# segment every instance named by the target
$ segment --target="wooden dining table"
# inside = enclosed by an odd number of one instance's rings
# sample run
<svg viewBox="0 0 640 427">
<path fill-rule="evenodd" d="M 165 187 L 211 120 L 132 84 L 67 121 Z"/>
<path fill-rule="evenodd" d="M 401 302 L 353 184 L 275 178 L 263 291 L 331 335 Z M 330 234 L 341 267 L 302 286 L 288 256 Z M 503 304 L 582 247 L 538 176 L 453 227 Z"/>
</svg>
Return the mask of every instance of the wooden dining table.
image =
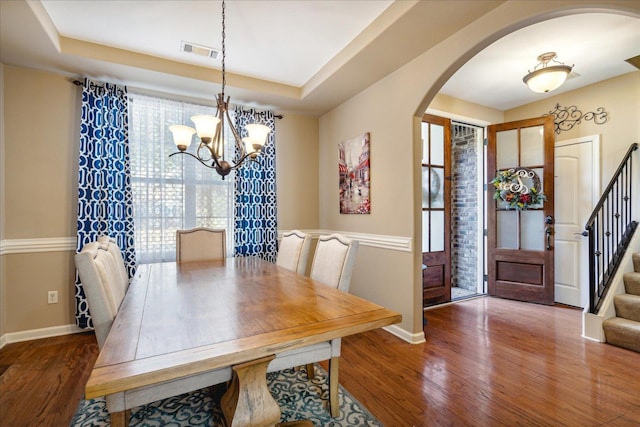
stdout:
<svg viewBox="0 0 640 427">
<path fill-rule="evenodd" d="M 401 322 L 401 315 L 374 303 L 315 281 L 307 277 L 254 257 L 238 257 L 206 262 L 142 264 L 138 267 L 87 383 L 85 393 L 87 399 L 99 397 L 195 375 L 218 368 L 233 367 L 233 384 L 223 398 L 222 407 L 228 426 L 242 425 L 244 419 L 251 419 L 251 425 L 273 425 L 279 421 L 280 411 L 268 390 L 265 377 L 268 364 L 279 353 Z M 274 403 L 277 409 L 277 419 L 274 414 Z M 238 383 L 238 377 L 247 379 Z"/>
</svg>

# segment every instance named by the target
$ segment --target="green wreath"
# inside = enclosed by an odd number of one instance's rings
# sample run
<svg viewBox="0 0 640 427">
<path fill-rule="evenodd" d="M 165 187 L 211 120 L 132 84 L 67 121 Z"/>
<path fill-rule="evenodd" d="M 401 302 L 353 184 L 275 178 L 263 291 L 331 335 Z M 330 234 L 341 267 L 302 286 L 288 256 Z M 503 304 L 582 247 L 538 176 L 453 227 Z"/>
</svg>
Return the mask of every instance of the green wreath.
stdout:
<svg viewBox="0 0 640 427">
<path fill-rule="evenodd" d="M 494 200 L 505 202 L 508 208 L 513 208 L 519 211 L 529 209 L 533 206 L 539 205 L 547 198 L 541 191 L 540 179 L 534 171 L 528 168 L 513 168 L 506 170 L 500 171 L 497 175 L 491 182 L 495 187 Z M 523 179 L 528 181 L 523 183 Z"/>
</svg>

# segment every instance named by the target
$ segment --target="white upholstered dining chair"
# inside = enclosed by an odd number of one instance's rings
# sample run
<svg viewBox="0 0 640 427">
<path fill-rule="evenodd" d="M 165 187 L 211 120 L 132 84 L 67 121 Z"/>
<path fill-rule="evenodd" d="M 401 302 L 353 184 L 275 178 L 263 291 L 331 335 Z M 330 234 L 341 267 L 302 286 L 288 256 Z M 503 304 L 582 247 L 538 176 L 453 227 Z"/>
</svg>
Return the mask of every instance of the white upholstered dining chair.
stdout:
<svg viewBox="0 0 640 427">
<path fill-rule="evenodd" d="M 80 252 L 75 255 L 75 262 L 78 272 L 87 300 L 99 348 L 102 349 L 129 286 L 128 276 L 120 250 L 113 238 L 103 236 L 92 242 L 85 245 Z M 106 396 L 107 409 L 110 414 L 125 411 L 125 425 L 128 425 L 130 409 L 139 406 L 169 397 L 221 383 L 226 382 L 231 379 L 231 368 L 227 367 L 176 380 L 131 390 Z"/>
<path fill-rule="evenodd" d="M 303 275 L 306 273 L 309 253 L 311 245 L 311 235 L 302 232 L 298 230 L 293 230 L 288 232 L 283 233 L 279 246 L 276 263 L 277 265 L 296 272 Z"/>
<path fill-rule="evenodd" d="M 223 229 L 214 229 L 203 227 L 198 227 L 193 229 L 183 230 L 177 230 L 176 235 L 176 258 L 177 262 L 183 262 L 200 261 L 216 259 L 224 259 L 226 256 L 226 231 Z"/>
<path fill-rule="evenodd" d="M 348 292 L 358 247 L 358 241 L 349 239 L 339 234 L 332 234 L 319 237 L 315 252 L 311 269 L 310 277 L 314 280 L 343 291 Z M 341 344 L 341 337 L 332 340 L 277 354 L 275 359 L 270 363 L 268 371 L 275 371 L 302 365 L 307 365 L 307 375 L 310 380 L 315 376 L 313 364 L 320 361 L 329 360 L 329 407 L 332 418 L 340 415 L 340 409 L 338 395 L 339 373 L 339 363 Z"/>
</svg>

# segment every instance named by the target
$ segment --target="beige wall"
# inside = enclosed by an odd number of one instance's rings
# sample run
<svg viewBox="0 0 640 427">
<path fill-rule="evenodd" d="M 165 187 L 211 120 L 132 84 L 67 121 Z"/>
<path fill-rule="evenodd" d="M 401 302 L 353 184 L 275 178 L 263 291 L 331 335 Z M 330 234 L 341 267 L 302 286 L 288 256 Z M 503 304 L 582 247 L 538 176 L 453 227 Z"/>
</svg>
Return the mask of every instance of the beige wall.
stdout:
<svg viewBox="0 0 640 427">
<path fill-rule="evenodd" d="M 437 94 L 429 105 L 427 112 L 449 118 L 468 122 L 474 124 L 483 125 L 487 124 L 504 122 L 504 112 L 491 108 L 462 100 L 441 94 Z"/>
<path fill-rule="evenodd" d="M 360 252 L 350 288 L 359 295 L 398 311 L 403 315 L 402 328 L 414 334 L 422 332 L 420 238 L 421 234 L 419 149 L 421 145 L 419 119 L 447 79 L 463 64 L 486 46 L 503 36 L 527 25 L 564 14 L 577 13 L 571 9 L 583 9 L 591 6 L 587 2 L 573 1 L 529 1 L 525 2 L 507 2 L 483 16 L 407 64 L 321 117 L 320 122 L 320 191 L 320 228 L 366 233 L 413 237 L 413 251 L 409 253 L 370 248 Z M 338 192 L 336 164 L 337 152 L 336 143 L 365 132 L 371 132 L 371 215 L 340 215 L 337 208 Z M 607 2 L 606 8 L 628 8 L 628 2 Z"/>
<path fill-rule="evenodd" d="M 640 142 L 640 75 L 640 71 L 636 71 L 579 89 L 554 96 L 541 101 L 510 110 L 505 111 L 505 121 L 512 121 L 532 117 L 537 117 L 550 112 L 559 104 L 564 107 L 575 106 L 584 113 L 595 111 L 601 106 L 608 114 L 608 122 L 598 126 L 594 121 L 584 120 L 569 131 L 564 131 L 556 135 L 556 141 L 572 139 L 585 136 L 600 135 L 601 149 L 601 182 L 604 189 L 609 181 L 632 142 Z"/>
<path fill-rule="evenodd" d="M 79 133 L 79 90 L 61 75 L 4 65 L 5 128 L 5 231 L 3 239 L 34 239 L 75 237 L 77 198 L 77 157 Z M 73 320 L 74 271 L 70 252 L 45 252 L 29 254 L 9 254 L 4 256 L 5 286 L 5 299 L 3 309 L 6 325 L 5 333 L 71 324 Z M 58 290 L 60 303 L 47 305 L 48 290 Z"/>
<path fill-rule="evenodd" d="M 10 66 L 5 66 L 5 102 L 7 106 L 5 111 L 6 199 L 5 239 L 71 237 L 76 235 L 77 183 L 77 158 L 79 134 L 79 120 L 80 90 L 61 75 Z"/>
<path fill-rule="evenodd" d="M 75 268 L 73 262 L 73 250 L 63 252 L 52 252 L 5 255 L 6 261 L 7 295 L 5 308 L 6 312 L 6 329 L 7 333 L 74 324 L 74 288 Z M 47 294 L 48 290 L 59 290 L 59 304 L 47 304 Z"/>
<path fill-rule="evenodd" d="M 2 117 L 6 126 L 1 126 L 6 142 L 4 159 L 6 188 L 1 194 L 7 200 L 6 208 L 1 213 L 6 226 L 2 238 L 4 242 L 15 239 L 72 238 L 76 236 L 77 195 L 77 165 L 81 93 L 81 88 L 72 85 L 66 77 L 57 74 L 4 65 L 3 75 L 5 108 Z M 49 327 L 68 325 L 74 323 L 74 278 L 73 251 L 5 254 L 0 259 L 3 293 L 0 299 L 0 316 L 5 322 L 0 335 Z M 283 119 L 277 121 L 277 176 L 279 229 L 303 228 L 318 229 L 317 163 L 318 119 L 289 114 Z M 47 304 L 48 290 L 59 290 L 59 304 Z"/>
<path fill-rule="evenodd" d="M 4 200 L 5 196 L 4 179 L 5 174 L 4 169 L 5 158 L 4 149 L 4 77 L 4 65 L 0 63 L 0 245 L 4 238 L 5 208 L 5 204 Z M 5 305 L 5 258 L 0 251 L 0 338 L 4 335 L 6 327 L 5 326 L 6 310 L 4 309 Z"/>
<path fill-rule="evenodd" d="M 319 224 L 318 215 L 318 119 L 314 117 L 301 116 L 287 113 L 284 118 L 276 121 L 276 138 L 277 142 L 276 163 L 278 230 L 307 229 L 317 229 Z"/>
</svg>

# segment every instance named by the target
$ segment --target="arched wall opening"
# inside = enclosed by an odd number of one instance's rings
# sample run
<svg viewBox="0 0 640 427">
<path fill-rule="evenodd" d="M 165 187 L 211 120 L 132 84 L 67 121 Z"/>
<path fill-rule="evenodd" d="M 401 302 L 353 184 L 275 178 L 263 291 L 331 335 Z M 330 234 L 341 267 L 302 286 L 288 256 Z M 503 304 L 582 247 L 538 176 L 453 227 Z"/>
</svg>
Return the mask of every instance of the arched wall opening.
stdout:
<svg viewBox="0 0 640 427">
<path fill-rule="evenodd" d="M 423 115 L 443 86 L 464 64 L 481 51 L 503 37 L 528 26 L 554 18 L 587 13 L 604 13 L 619 14 L 637 17 L 638 13 L 623 2 L 610 2 L 603 4 L 568 2 L 558 2 L 554 4 L 544 2 L 539 8 L 531 7 L 527 10 L 516 11 L 512 9 L 506 15 L 518 18 L 504 24 L 494 26 L 495 31 L 483 33 L 472 28 L 465 29 L 453 37 L 464 39 L 463 34 L 467 32 L 475 34 L 475 39 L 469 34 L 465 40 L 476 40 L 464 47 L 465 43 L 461 43 L 456 46 L 456 42 L 444 43 L 436 48 L 448 49 L 449 54 L 457 49 L 455 54 L 449 57 L 449 63 L 444 66 L 441 72 L 431 85 L 425 88 L 425 95 L 419 102 L 413 116 L 414 168 L 414 239 L 416 246 L 414 262 L 416 267 L 414 271 L 415 275 L 415 307 L 414 327 L 417 320 L 422 317 L 422 299 L 418 296 L 422 294 L 421 250 L 418 250 L 422 234 L 421 208 L 422 204 L 421 183 L 421 166 L 420 162 L 422 145 L 421 120 Z M 505 9 L 516 7 L 512 5 L 504 5 Z"/>
</svg>

